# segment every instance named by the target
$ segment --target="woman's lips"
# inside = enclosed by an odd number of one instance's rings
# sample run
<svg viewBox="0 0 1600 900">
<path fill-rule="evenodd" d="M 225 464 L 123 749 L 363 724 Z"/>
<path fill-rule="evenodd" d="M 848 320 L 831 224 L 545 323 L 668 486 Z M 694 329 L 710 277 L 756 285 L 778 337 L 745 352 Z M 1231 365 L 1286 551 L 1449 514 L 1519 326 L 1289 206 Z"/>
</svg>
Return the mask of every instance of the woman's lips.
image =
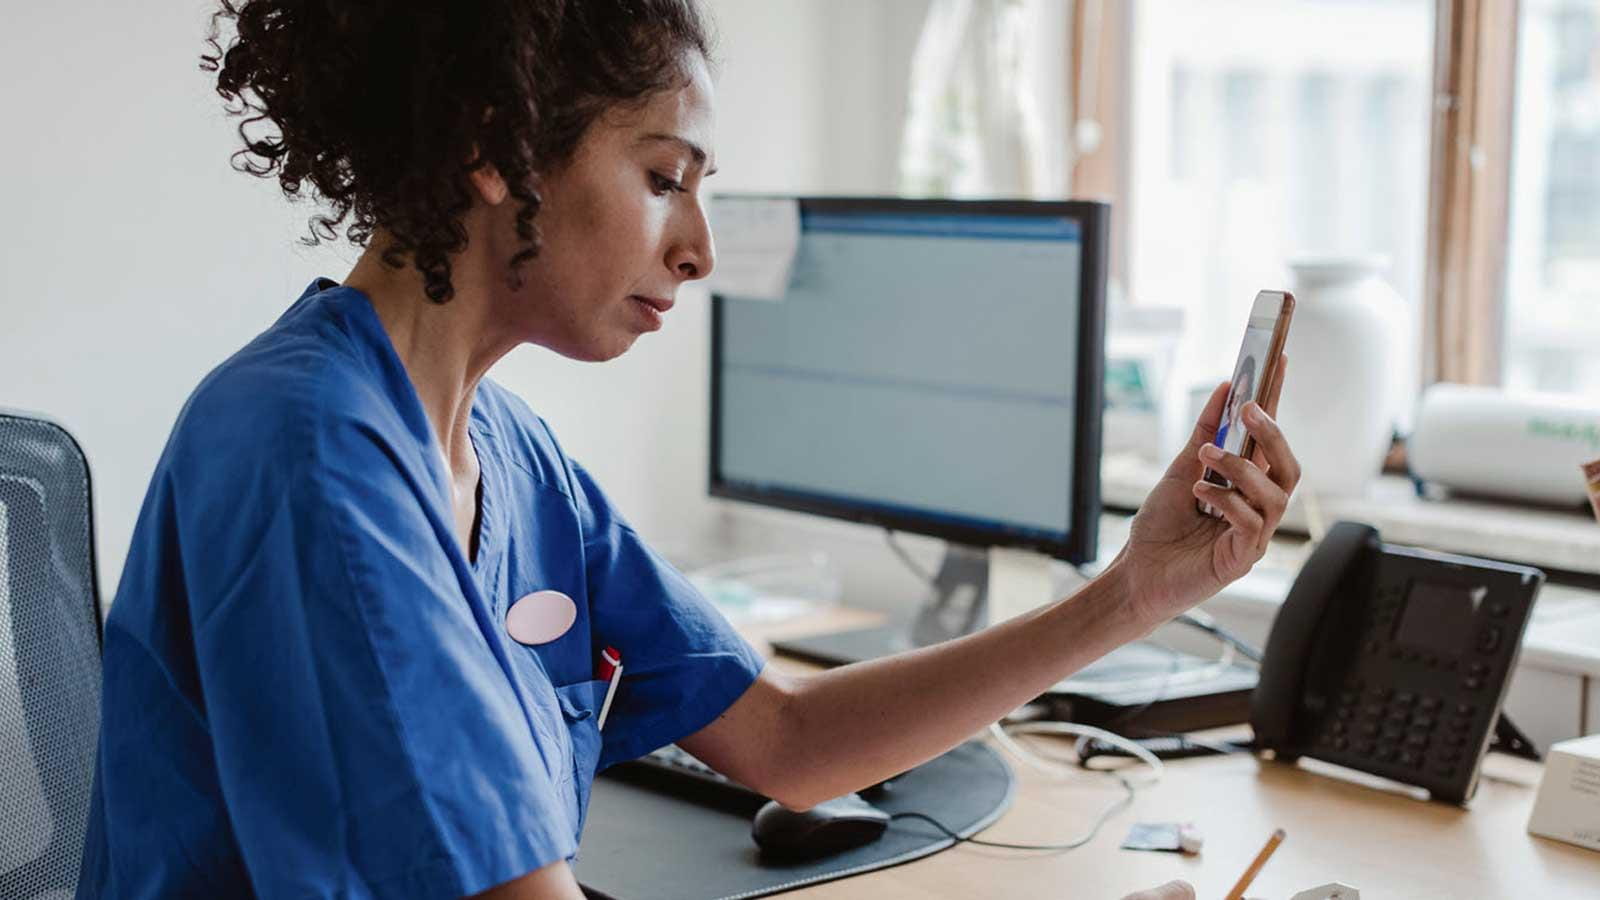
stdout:
<svg viewBox="0 0 1600 900">
<path fill-rule="evenodd" d="M 675 304 L 674 299 L 667 299 L 651 297 L 643 295 L 633 295 L 633 299 L 637 300 L 649 306 L 658 312 L 664 313 L 670 310 Z"/>
<path fill-rule="evenodd" d="M 663 314 L 675 304 L 673 300 L 632 295 L 630 299 L 635 303 L 645 330 L 650 331 L 658 330 L 663 326 Z"/>
</svg>

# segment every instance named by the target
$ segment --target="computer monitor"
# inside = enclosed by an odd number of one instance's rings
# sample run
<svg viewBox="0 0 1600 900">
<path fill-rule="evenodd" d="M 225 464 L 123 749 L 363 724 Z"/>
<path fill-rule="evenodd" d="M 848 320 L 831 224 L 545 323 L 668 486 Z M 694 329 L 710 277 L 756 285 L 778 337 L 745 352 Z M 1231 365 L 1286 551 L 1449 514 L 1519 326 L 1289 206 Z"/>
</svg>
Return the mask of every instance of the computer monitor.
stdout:
<svg viewBox="0 0 1600 900">
<path fill-rule="evenodd" d="M 1080 565 L 1096 557 L 1104 352 L 1104 300 L 1108 206 L 1091 201 L 978 201 L 799 197 L 800 236 L 786 293 L 776 301 L 712 295 L 710 491 L 713 495 L 944 538 L 954 547 L 1022 546 Z"/>
</svg>

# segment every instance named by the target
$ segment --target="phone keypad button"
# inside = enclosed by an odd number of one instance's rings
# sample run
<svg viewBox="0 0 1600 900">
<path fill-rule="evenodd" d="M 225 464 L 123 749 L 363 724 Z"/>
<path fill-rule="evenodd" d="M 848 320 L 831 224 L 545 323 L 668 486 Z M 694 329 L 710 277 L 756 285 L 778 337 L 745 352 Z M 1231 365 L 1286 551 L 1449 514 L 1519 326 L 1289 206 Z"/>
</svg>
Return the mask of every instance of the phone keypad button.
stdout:
<svg viewBox="0 0 1600 900">
<path fill-rule="evenodd" d="M 1395 703 L 1402 706 L 1410 706 L 1414 704 L 1416 700 L 1416 696 L 1412 693 L 1408 692 L 1400 692 L 1395 695 L 1394 700 Z"/>
<path fill-rule="evenodd" d="M 1437 697 L 1428 696 L 1422 698 L 1419 703 L 1420 708 L 1426 712 L 1430 712 L 1438 710 L 1441 706 L 1441 702 Z"/>
<path fill-rule="evenodd" d="M 1456 715 L 1462 717 L 1471 717 L 1476 713 L 1477 707 L 1472 704 L 1463 702 L 1457 704 L 1455 708 Z"/>
<path fill-rule="evenodd" d="M 1416 768 L 1420 766 L 1421 762 L 1421 756 L 1415 752 L 1409 751 L 1402 751 L 1399 755 L 1398 760 L 1400 764 L 1412 768 Z"/>
<path fill-rule="evenodd" d="M 1502 633 L 1500 629 L 1494 626 L 1486 626 L 1479 634 L 1476 647 L 1483 652 L 1492 652 L 1497 649 L 1500 644 Z"/>
<path fill-rule="evenodd" d="M 1463 687 L 1469 690 L 1478 690 L 1484 686 L 1484 680 L 1475 676 L 1470 676 L 1462 681 Z"/>
<path fill-rule="evenodd" d="M 1430 731 L 1436 726 L 1436 720 L 1430 716 L 1420 714 L 1414 718 L 1412 723 L 1415 728 Z"/>
</svg>

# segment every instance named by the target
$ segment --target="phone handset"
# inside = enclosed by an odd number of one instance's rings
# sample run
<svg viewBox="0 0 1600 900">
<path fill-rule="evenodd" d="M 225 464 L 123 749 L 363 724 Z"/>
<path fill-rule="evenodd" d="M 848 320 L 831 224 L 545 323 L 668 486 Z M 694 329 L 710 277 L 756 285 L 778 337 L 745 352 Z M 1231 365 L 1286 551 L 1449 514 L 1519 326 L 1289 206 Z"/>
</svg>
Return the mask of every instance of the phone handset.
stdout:
<svg viewBox="0 0 1600 900">
<path fill-rule="evenodd" d="M 1331 623 L 1330 602 L 1341 585 L 1345 585 L 1363 556 L 1379 549 L 1379 533 L 1369 525 L 1342 521 L 1332 527 L 1302 569 L 1274 621 L 1261 661 L 1258 685 L 1251 698 L 1251 722 L 1258 748 L 1269 749 L 1288 746 L 1293 738 L 1294 714 L 1306 689 L 1308 674 L 1322 654 L 1316 651 L 1329 642 L 1316 640 Z"/>
</svg>

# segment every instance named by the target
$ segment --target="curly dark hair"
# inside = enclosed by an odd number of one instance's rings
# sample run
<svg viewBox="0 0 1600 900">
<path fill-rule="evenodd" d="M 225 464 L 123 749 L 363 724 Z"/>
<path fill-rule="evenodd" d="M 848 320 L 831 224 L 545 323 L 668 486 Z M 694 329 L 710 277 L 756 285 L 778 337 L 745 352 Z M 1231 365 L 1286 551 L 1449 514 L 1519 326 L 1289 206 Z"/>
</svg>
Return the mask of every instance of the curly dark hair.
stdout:
<svg viewBox="0 0 1600 900">
<path fill-rule="evenodd" d="M 394 236 L 382 259 L 396 269 L 410 261 L 423 276 L 427 297 L 441 303 L 453 296 L 449 257 L 468 243 L 462 217 L 473 206 L 468 173 L 491 163 L 511 187 L 520 246 L 508 263 L 508 280 L 520 284 L 522 267 L 538 253 L 539 176 L 569 161 L 589 126 L 612 105 L 646 102 L 655 93 L 686 83 L 685 55 L 694 51 L 709 62 L 711 39 L 695 0 L 481 0 L 471 3 L 424 3 L 411 0 L 221 0 L 200 66 L 217 74 L 217 90 L 237 117 L 244 148 L 233 155 L 234 168 L 262 177 L 276 177 L 286 196 L 318 199 L 329 208 L 311 216 L 307 244 L 336 239 L 342 226 L 349 241 L 364 246 L 379 227 Z M 234 39 L 223 47 L 221 31 L 231 20 Z"/>
</svg>

